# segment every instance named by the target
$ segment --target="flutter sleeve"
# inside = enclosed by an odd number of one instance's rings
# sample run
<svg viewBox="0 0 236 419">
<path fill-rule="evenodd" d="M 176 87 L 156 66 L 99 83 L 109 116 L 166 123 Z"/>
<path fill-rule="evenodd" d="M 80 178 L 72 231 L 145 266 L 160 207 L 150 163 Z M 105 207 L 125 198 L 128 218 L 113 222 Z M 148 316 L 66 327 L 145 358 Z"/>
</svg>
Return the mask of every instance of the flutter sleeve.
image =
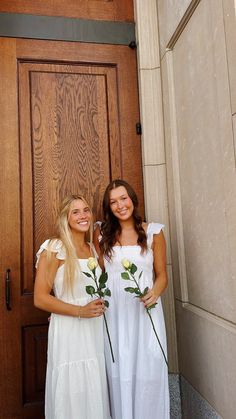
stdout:
<svg viewBox="0 0 236 419">
<path fill-rule="evenodd" d="M 147 241 L 148 247 L 151 247 L 153 242 L 153 235 L 155 234 L 159 234 L 164 228 L 165 227 L 164 224 L 156 223 L 153 222 L 148 224 L 147 233 Z"/>
<path fill-rule="evenodd" d="M 59 260 L 65 260 L 66 256 L 66 253 L 63 245 L 60 239 L 48 239 L 44 242 L 43 242 L 38 251 L 36 254 L 36 262 L 35 267 L 37 268 L 40 256 L 44 250 L 50 251 L 51 252 L 56 253 L 56 258 Z"/>
</svg>

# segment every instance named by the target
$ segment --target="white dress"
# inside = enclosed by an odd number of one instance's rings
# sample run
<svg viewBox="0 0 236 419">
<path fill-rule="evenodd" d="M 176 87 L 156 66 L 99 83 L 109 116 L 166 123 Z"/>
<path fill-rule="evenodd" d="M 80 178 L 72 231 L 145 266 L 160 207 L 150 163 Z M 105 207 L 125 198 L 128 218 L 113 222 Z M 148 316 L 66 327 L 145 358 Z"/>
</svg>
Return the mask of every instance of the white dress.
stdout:
<svg viewBox="0 0 236 419">
<path fill-rule="evenodd" d="M 105 336 L 105 352 L 108 377 L 112 419 L 169 419 L 169 411 L 168 369 L 151 325 L 150 319 L 141 301 L 123 289 L 128 286 L 135 286 L 133 282 L 121 278 L 121 272 L 125 271 L 121 262 L 124 257 L 134 263 L 138 269 L 135 274 L 136 280 L 141 270 L 143 272 L 139 284 L 142 291 L 147 286 L 151 288 L 153 284 L 153 252 L 151 248 L 154 234 L 158 234 L 164 226 L 157 223 L 150 223 L 147 230 L 148 252 L 141 254 L 139 245 L 129 246 L 113 246 L 114 253 L 111 262 L 105 260 L 105 268 L 108 274 L 108 280 L 107 285 L 111 291 L 110 306 L 106 313 L 109 328 L 114 351 L 115 363 L 112 363 L 108 342 Z M 150 311 L 159 338 L 166 355 L 166 334 L 161 299 L 159 297 L 157 306 Z"/>
<path fill-rule="evenodd" d="M 78 318 L 70 316 L 51 314 L 48 336 L 48 345 L 46 383 L 45 406 L 45 419 L 110 419 L 108 394 L 105 367 L 103 325 L 103 317 L 89 318 Z M 57 298 L 66 302 L 79 305 L 84 305 L 91 301 L 91 297 L 86 292 L 85 286 L 94 284 L 93 280 L 78 272 L 78 279 L 75 283 L 73 291 L 73 295 L 63 293 L 63 279 L 64 265 L 61 265 L 57 271 L 54 283 L 54 293 Z M 58 240 L 54 243 L 52 251 L 55 251 L 56 257 L 60 260 L 65 260 L 65 252 L 60 241 Z M 81 270 L 89 272 L 87 265 L 87 259 L 79 259 Z M 37 256 L 39 257 L 42 251 L 48 247 L 49 239 L 40 246 Z M 100 273 L 99 268 L 97 268 L 99 275 Z"/>
</svg>

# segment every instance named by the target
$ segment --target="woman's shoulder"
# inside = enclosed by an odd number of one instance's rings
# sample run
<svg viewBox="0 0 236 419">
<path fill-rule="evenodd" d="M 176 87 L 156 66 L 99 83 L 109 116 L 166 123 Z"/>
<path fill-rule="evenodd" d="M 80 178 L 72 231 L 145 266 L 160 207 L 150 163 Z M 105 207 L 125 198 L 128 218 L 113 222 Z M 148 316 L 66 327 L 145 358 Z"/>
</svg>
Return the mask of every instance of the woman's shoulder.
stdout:
<svg viewBox="0 0 236 419">
<path fill-rule="evenodd" d="M 66 256 L 66 254 L 64 246 L 62 242 L 59 238 L 50 238 L 52 239 L 48 239 L 43 242 L 40 247 L 36 254 L 36 267 L 37 267 L 40 256 L 44 251 L 55 253 L 56 258 L 60 260 L 65 260 Z"/>
<path fill-rule="evenodd" d="M 147 235 L 159 234 L 161 231 L 162 230 L 164 229 L 165 225 L 161 223 L 155 222 L 151 222 L 147 224 Z"/>
<path fill-rule="evenodd" d="M 148 246 L 151 247 L 152 245 L 153 240 L 153 236 L 159 234 L 164 228 L 165 227 L 164 224 L 159 223 L 155 222 L 151 222 L 149 223 L 148 223 L 146 231 L 147 236 Z"/>
</svg>

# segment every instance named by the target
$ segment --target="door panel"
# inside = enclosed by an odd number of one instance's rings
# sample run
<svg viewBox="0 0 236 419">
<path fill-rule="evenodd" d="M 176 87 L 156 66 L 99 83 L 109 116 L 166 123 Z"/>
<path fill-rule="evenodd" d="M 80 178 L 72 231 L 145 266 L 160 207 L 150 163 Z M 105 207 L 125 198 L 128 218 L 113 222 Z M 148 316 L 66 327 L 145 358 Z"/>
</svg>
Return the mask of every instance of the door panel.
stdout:
<svg viewBox="0 0 236 419">
<path fill-rule="evenodd" d="M 0 353 L 4 368 L 0 373 L 1 413 L 5 419 L 43 417 L 43 398 L 45 378 L 48 314 L 33 307 L 33 296 L 35 252 L 45 239 L 55 234 L 55 223 L 59 202 L 68 192 L 85 194 L 93 203 L 93 211 L 96 219 L 101 219 L 101 201 L 106 185 L 112 178 L 123 177 L 134 186 L 138 193 L 143 208 L 140 139 L 135 132 L 135 125 L 139 118 L 137 88 L 136 60 L 134 51 L 124 46 L 100 45 L 29 40 L 1 39 L 1 57 L 3 64 L 0 68 L 0 116 L 1 120 L 0 147 L 4 162 L 1 171 L 1 191 L 4 196 L 1 245 L 1 275 L 3 279 L 1 291 L 1 310 L 2 316 Z M 12 311 L 6 310 L 4 303 L 4 275 L 7 268 L 11 268 L 12 293 L 11 297 Z"/>
<path fill-rule="evenodd" d="M 25 404 L 34 402 L 41 402 L 44 396 L 45 378 L 45 368 L 41 367 L 46 365 L 47 347 L 47 325 L 43 326 L 39 325 L 37 326 L 27 326 L 22 328 L 22 332 L 23 366 L 23 403 Z"/>
<path fill-rule="evenodd" d="M 23 252 L 24 258 L 23 290 L 25 294 L 33 291 L 32 273 L 33 259 L 40 244 L 48 237 L 55 235 L 55 222 L 60 200 L 69 193 L 83 193 L 89 200 L 93 199 L 93 211 L 97 219 L 101 219 L 101 201 L 104 189 L 111 177 L 110 144 L 112 144 L 113 154 L 120 156 L 120 150 L 119 143 L 116 138 L 118 130 L 118 114 L 116 93 L 110 99 L 107 91 L 112 89 L 116 91 L 116 71 L 114 67 L 78 66 L 30 63 L 19 62 L 19 75 L 20 138 L 22 187 L 21 189 Z M 114 170 L 117 177 L 121 175 L 120 157 Z M 113 133 L 109 126 L 109 120 L 113 121 Z"/>
</svg>

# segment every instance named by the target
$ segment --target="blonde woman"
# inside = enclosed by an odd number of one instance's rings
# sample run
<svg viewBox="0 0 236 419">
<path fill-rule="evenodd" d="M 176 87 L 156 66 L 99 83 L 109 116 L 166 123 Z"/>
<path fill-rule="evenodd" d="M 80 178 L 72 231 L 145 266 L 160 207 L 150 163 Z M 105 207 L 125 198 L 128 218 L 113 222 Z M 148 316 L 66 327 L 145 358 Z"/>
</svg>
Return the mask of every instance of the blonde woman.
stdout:
<svg viewBox="0 0 236 419">
<path fill-rule="evenodd" d="M 36 307 L 51 313 L 48 337 L 48 350 L 45 405 L 45 419 L 110 419 L 105 368 L 103 340 L 103 324 L 104 302 L 100 299 L 92 300 L 86 292 L 86 285 L 92 285 L 92 279 L 82 273 L 88 271 L 87 263 L 89 257 L 94 257 L 94 250 L 91 240 L 93 227 L 91 210 L 85 198 L 79 195 L 73 195 L 66 198 L 62 203 L 58 220 L 58 238 L 44 241 L 37 254 L 37 270 L 34 294 L 34 302 Z M 86 235 L 90 235 L 90 242 L 86 240 Z"/>
</svg>

